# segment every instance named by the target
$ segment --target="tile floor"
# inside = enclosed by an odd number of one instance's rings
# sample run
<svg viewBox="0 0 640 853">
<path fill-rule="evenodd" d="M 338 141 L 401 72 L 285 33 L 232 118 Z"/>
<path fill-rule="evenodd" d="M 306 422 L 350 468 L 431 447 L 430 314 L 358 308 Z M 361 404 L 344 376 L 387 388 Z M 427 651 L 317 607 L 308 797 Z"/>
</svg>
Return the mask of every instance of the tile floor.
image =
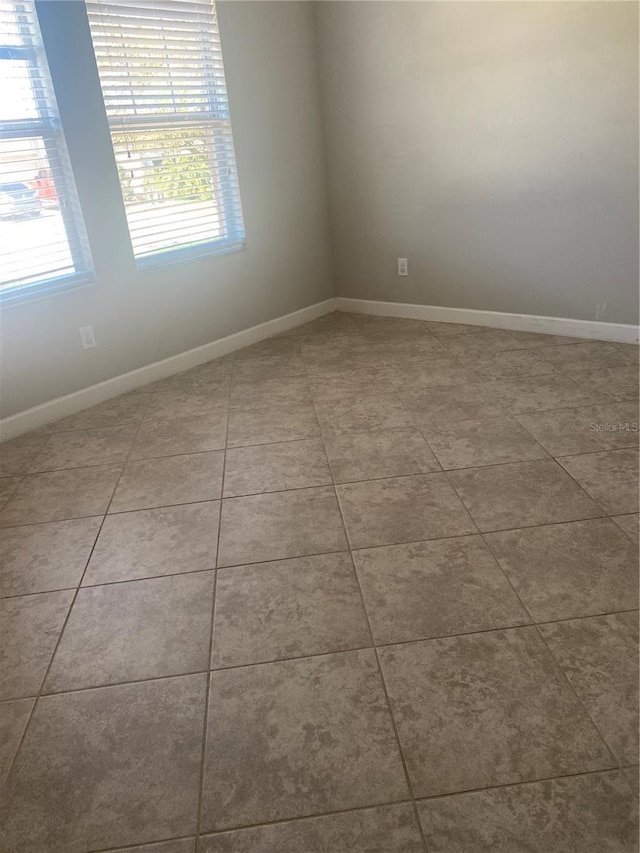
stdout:
<svg viewBox="0 0 640 853">
<path fill-rule="evenodd" d="M 637 347 L 552 336 L 337 313 L 0 445 L 0 773 L 7 780 L 0 807 L 1 853 L 443 853 L 630 853 L 637 850 L 638 432 L 618 425 L 638 422 Z"/>
</svg>

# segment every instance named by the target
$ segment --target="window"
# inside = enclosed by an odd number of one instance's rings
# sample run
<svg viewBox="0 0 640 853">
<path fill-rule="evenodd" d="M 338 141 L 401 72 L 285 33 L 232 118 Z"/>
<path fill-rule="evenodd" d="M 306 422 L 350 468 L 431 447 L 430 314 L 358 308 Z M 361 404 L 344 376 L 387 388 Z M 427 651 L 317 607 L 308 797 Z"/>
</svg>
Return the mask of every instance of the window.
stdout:
<svg viewBox="0 0 640 853">
<path fill-rule="evenodd" d="M 34 0 L 0 0 L 0 256 L 0 297 L 5 299 L 89 280 L 90 264 L 85 232 L 40 34 Z"/>
<path fill-rule="evenodd" d="M 214 4 L 203 0 L 100 0 L 87 3 L 90 27 L 124 200 L 134 254 L 140 264 L 161 263 L 241 246 L 245 240 L 219 34 Z"/>
</svg>

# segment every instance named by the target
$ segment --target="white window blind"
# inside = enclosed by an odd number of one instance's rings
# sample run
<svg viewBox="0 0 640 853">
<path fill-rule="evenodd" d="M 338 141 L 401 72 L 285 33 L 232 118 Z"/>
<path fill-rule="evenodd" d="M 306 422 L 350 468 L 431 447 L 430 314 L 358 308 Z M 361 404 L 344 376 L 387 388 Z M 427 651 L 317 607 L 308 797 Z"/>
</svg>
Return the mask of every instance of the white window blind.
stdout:
<svg viewBox="0 0 640 853">
<path fill-rule="evenodd" d="M 165 262 L 243 245 L 244 231 L 220 41 L 215 6 L 206 0 L 97 0 L 87 4 L 90 27 L 124 200 L 134 254 L 140 262 Z"/>
<path fill-rule="evenodd" d="M 0 298 L 7 299 L 88 280 L 90 264 L 85 232 L 50 78 L 33 0 L 0 0 Z"/>
</svg>

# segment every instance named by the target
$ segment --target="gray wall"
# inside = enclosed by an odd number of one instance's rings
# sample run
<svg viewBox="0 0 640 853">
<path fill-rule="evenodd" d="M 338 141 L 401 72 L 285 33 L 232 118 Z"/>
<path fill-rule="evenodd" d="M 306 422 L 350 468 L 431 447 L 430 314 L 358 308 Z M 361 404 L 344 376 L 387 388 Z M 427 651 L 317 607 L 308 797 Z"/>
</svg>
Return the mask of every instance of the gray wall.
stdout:
<svg viewBox="0 0 640 853">
<path fill-rule="evenodd" d="M 333 296 L 313 25 L 310 4 L 297 2 L 221 2 L 218 7 L 247 237 L 246 250 L 138 274 L 131 255 L 121 199 L 83 3 L 50 1 L 41 9 L 42 24 L 56 48 L 48 57 L 62 84 L 58 96 L 92 249 L 98 283 L 91 287 L 2 308 L 2 381 L 0 393 L 2 417 Z M 78 329 L 87 323 L 94 326 L 98 347 L 82 352 Z"/>
<path fill-rule="evenodd" d="M 337 294 L 343 296 L 631 323 L 638 320 L 638 135 L 638 5 L 631 2 L 321 2 L 316 11 Z M 397 278 L 396 258 L 409 257 L 409 278 Z"/>
<path fill-rule="evenodd" d="M 222 2 L 218 4 L 247 236 L 247 250 L 138 274 L 130 252 L 122 204 L 82 2 L 48 1 L 42 9 L 42 23 L 56 49 L 49 57 L 62 85 L 58 94 L 90 238 L 98 282 L 92 287 L 3 308 L 0 319 L 2 367 L 0 397 L 2 417 L 327 298 L 334 294 L 353 297 L 637 323 L 638 283 L 637 126 L 637 4 L 610 2 L 323 2 L 316 5 L 316 31 L 309 2 Z M 93 323 L 98 343 L 96 350 L 81 351 L 78 327 Z M 410 277 L 396 276 L 396 257 L 409 257 Z M 330 250 L 325 158 L 329 177 L 333 258 Z M 320 60 L 322 117 L 319 102 L 316 49 Z"/>
</svg>

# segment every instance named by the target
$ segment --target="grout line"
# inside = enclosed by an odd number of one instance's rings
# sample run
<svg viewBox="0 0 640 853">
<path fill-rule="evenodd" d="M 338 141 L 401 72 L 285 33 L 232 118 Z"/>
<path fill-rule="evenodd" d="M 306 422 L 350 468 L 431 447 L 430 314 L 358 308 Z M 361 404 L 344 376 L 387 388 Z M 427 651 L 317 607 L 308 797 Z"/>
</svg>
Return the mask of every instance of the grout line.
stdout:
<svg viewBox="0 0 640 853">
<path fill-rule="evenodd" d="M 565 773 L 554 776 L 545 776 L 519 781 L 514 781 L 490 785 L 483 787 L 466 789 L 427 796 L 418 798 L 418 802 L 425 802 L 444 798 L 507 788 L 523 786 L 562 779 L 572 779 L 578 777 L 582 777 L 612 773 L 618 773 L 622 770 L 627 769 L 627 765 L 623 766 L 608 767 L 589 770 L 577 771 L 573 773 Z M 628 767 L 635 768 L 639 765 L 628 765 Z M 556 851 L 549 851 L 549 853 L 559 853 Z"/>
<path fill-rule="evenodd" d="M 118 487 L 126 464 L 126 460 L 121 467 L 112 491 L 95 538 L 87 558 L 82 572 L 61 627 L 53 650 L 51 654 L 38 691 L 30 713 L 28 717 L 20 739 L 12 758 L 5 773 L 5 784 L 17 762 L 18 756 L 23 745 L 40 699 L 43 694 L 44 687 L 67 625 L 90 561 L 96 546 L 106 519 L 108 511 Z M 136 430 L 136 436 L 143 423 L 141 419 Z M 148 406 L 150 401 L 145 405 Z"/>
<path fill-rule="evenodd" d="M 202 813 L 202 797 L 205 775 L 206 753 L 209 713 L 211 697 L 211 683 L 212 679 L 211 666 L 211 661 L 213 642 L 214 619 L 216 598 L 217 580 L 217 573 L 214 572 L 214 578 L 208 649 L 208 668 L 206 680 L 205 695 L 205 703 L 203 717 L 202 742 L 199 771 L 195 836 L 196 846 L 201 833 Z"/>
<path fill-rule="evenodd" d="M 217 569 L 214 575 L 214 586 L 211 615 L 207 665 L 207 680 L 206 684 L 202 742 L 197 804 L 197 811 L 194 847 L 198 847 L 202 827 L 203 793 L 205 778 L 205 773 L 208 729 L 209 713 L 211 701 L 211 693 L 212 675 L 211 671 L 217 594 Z M 217 568 L 219 564 L 220 546 L 222 531 L 222 499 L 219 504 L 215 563 Z M 222 496 L 224 491 L 227 457 L 227 444 L 229 425 L 229 417 L 226 418 L 225 445 L 220 490 Z M 231 385 L 228 392 L 230 400 Z"/>
<path fill-rule="evenodd" d="M 521 607 L 529 618 L 530 622 L 554 663 L 556 669 L 561 675 L 579 706 L 583 711 L 587 719 L 590 720 L 596 732 L 616 766 L 618 763 L 613 753 L 593 719 L 588 709 L 579 697 L 576 691 L 570 683 L 566 674 L 556 659 L 538 627 L 530 611 L 518 593 L 506 571 L 504 569 L 500 561 L 488 542 L 484 534 L 482 538 L 486 546 L 499 567 L 502 574 L 519 602 Z M 464 504 L 455 486 L 447 477 L 459 500 Z M 482 531 L 472 517 L 473 524 L 477 527 L 479 533 L 482 535 Z"/>
<path fill-rule="evenodd" d="M 551 657 L 557 670 L 575 698 L 576 701 L 583 710 L 585 717 L 589 720 L 613 762 L 614 768 L 619 769 L 620 762 L 613 752 L 602 732 L 599 725 L 596 722 L 587 704 L 582 700 L 567 674 L 557 658 L 539 626 L 537 623 L 534 627 L 536 632 L 548 653 Z"/>
<path fill-rule="evenodd" d="M 388 642 L 378 642 L 373 639 L 371 645 L 363 645 L 287 657 L 280 657 L 267 660 L 259 660 L 241 664 L 213 667 L 206 669 L 150 676 L 145 678 L 91 685 L 65 690 L 42 693 L 41 698 L 79 693 L 94 690 L 138 684 L 212 673 L 266 666 L 288 662 L 346 654 L 356 651 L 383 649 L 392 647 L 407 646 L 435 641 L 493 633 L 500 633 L 530 628 L 629 613 L 638 613 L 638 607 L 627 610 L 612 611 L 581 616 L 575 616 L 541 622 L 532 621 L 461 632 L 454 634 L 432 635 Z M 0 704 L 38 698 L 35 696 L 19 696 L 0 700 Z M 365 605 L 365 613 L 369 622 L 367 610 Z M 364 596 L 360 593 L 363 600 Z"/>
<path fill-rule="evenodd" d="M 639 450 L 635 445 L 621 448 L 596 450 L 575 454 L 566 454 L 557 457 L 553 456 L 540 445 L 532 434 L 532 438 L 546 454 L 541 457 L 458 467 L 443 468 L 425 433 L 424 429 L 416 425 L 415 427 L 427 444 L 439 467 L 436 471 L 406 473 L 382 477 L 373 477 L 356 480 L 330 481 L 312 486 L 286 488 L 216 497 L 203 497 L 193 500 L 169 504 L 142 506 L 110 512 L 111 499 L 105 513 L 110 517 L 128 513 L 225 500 L 234 500 L 251 497 L 257 497 L 286 492 L 299 491 L 329 487 L 333 485 L 346 486 L 362 483 L 393 479 L 403 479 L 420 476 L 425 477 L 463 471 L 475 471 L 513 465 L 555 462 L 563 472 L 570 476 L 586 496 L 597 505 L 604 515 L 609 515 L 602 505 L 588 493 L 582 484 L 560 463 L 560 459 L 600 453 L 619 453 Z M 52 523 L 96 517 L 101 514 L 86 516 L 75 516 L 0 526 L 0 531 L 40 524 Z M 137 462 L 143 462 L 213 453 L 226 455 L 226 448 L 213 451 L 204 451 L 185 454 L 178 454 L 145 460 L 130 460 Z M 267 447 L 276 444 L 291 444 L 301 441 L 318 440 L 318 436 L 301 439 L 229 448 L 227 450 L 241 450 L 245 447 Z M 106 467 L 101 464 L 34 474 L 26 476 L 37 476 L 41 473 L 55 473 L 74 470 L 85 470 L 92 467 Z M 128 460 L 123 463 L 106 463 L 107 467 L 121 467 L 121 472 L 116 485 L 116 489 Z M 366 430 L 357 432 L 387 432 L 386 428 L 381 430 Z M 617 512 L 612 514 L 633 514 L 634 510 Z M 389 431 L 413 428 L 409 426 L 392 428 Z M 325 436 L 322 432 L 320 438 L 324 440 Z M 340 435 L 351 435 L 355 433 L 344 433 Z M 498 528 L 502 530 L 520 528 Z"/>
<path fill-rule="evenodd" d="M 382 648 L 388 645 L 403 645 L 408 643 L 422 642 L 439 638 L 432 637 L 406 641 L 404 643 L 382 644 L 375 643 L 371 629 L 371 625 L 361 586 L 360 581 L 353 557 L 353 552 L 362 549 L 354 549 L 349 546 L 349 551 L 355 575 L 357 580 L 360 597 L 369 628 L 373 643 L 372 647 L 366 646 L 360 648 L 373 648 L 377 663 L 379 675 L 381 680 L 389 714 L 394 731 L 399 754 L 405 771 L 405 776 L 410 796 L 410 800 L 401 800 L 395 802 L 404 803 L 412 802 L 414 812 L 425 850 L 427 850 L 426 840 L 416 807 L 416 799 L 413 792 L 403 752 L 391 706 L 378 654 L 378 647 Z M 131 452 L 131 447 L 129 453 L 122 466 L 110 499 L 104 514 L 102 514 L 102 521 L 90 553 L 88 558 L 85 564 L 85 568 L 78 584 L 75 588 L 75 594 L 67 612 L 67 615 L 61 628 L 55 648 L 50 658 L 48 667 L 42 680 L 38 694 L 35 698 L 32 709 L 26 724 L 19 744 L 15 752 L 12 764 L 14 766 L 19 752 L 23 743 L 37 704 L 40 698 L 44 695 L 60 695 L 58 694 L 43 694 L 42 692 L 51 667 L 79 591 L 101 531 L 105 521 L 109 514 L 109 509 L 111 505 L 124 471 L 124 467 L 129 459 Z M 206 702 L 204 718 L 204 733 L 201 758 L 200 781 L 200 785 L 198 801 L 198 810 L 197 825 L 195 843 L 197 843 L 201 833 L 201 824 L 202 786 L 204 779 L 204 764 L 206 752 L 206 733 L 208 722 L 208 713 L 210 701 L 210 697 L 211 673 L 215 671 L 211 669 L 211 653 L 213 641 L 213 635 L 216 603 L 215 602 L 216 597 L 215 590 L 215 578 L 217 578 L 217 570 L 214 573 L 214 589 L 212 601 L 212 610 L 209 643 L 209 657 L 207 675 L 207 681 Z M 541 633 L 538 629 L 538 624 L 551 624 L 558 622 L 570 621 L 576 619 L 592 618 L 596 616 L 609 614 L 593 614 L 588 616 L 572 617 L 565 619 L 554 620 L 538 623 L 532 620 L 531 626 L 524 625 L 518 626 L 508 626 L 504 628 L 493 628 L 482 631 L 467 632 L 467 634 L 484 633 L 488 631 L 512 630 L 516 630 L 527 627 L 535 627 L 539 636 Z M 262 824 L 255 824 L 250 826 L 258 826 L 283 823 L 295 821 L 313 817 L 318 817 L 324 814 L 337 814 L 343 811 L 362 811 L 364 807 L 356 807 L 352 809 L 340 810 L 336 812 L 321 813 L 316 815 L 307 815 L 288 819 L 269 822 Z M 247 497 L 251 495 L 244 496 L 234 496 L 234 498 L 225 498 L 215 499 L 205 502 L 213 502 L 217 500 L 219 504 L 219 516 L 216 565 L 219 566 L 219 553 L 222 528 L 222 521 L 221 517 L 223 500 L 235 499 L 237 497 Z M 335 476 L 332 483 L 329 483 L 322 487 L 303 487 L 307 489 L 312 488 L 322 488 L 331 487 L 334 493 L 340 514 L 342 524 L 349 543 L 348 533 L 336 487 Z M 619 768 L 611 768 L 611 770 L 603 769 L 576 773 L 547 778 L 568 778 L 596 773 L 610 772 Z M 229 416 L 227 418 L 227 435 L 225 443 L 223 462 L 223 469 L 221 490 L 221 494 L 223 494 L 227 450 L 232 448 L 228 447 Z M 449 480 L 447 473 L 449 471 L 473 469 L 487 467 L 497 467 L 497 465 L 491 465 L 487 466 L 471 466 L 467 469 L 448 469 L 444 471 L 430 472 L 428 473 L 444 473 L 447 480 L 460 500 L 458 493 Z M 514 785 L 529 784 L 533 782 L 542 780 L 527 780 L 523 782 L 509 783 L 502 785 L 486 786 L 483 788 L 471 790 L 485 790 L 489 788 L 509 787 Z M 551 655 L 557 669 L 562 673 L 574 695 L 575 693 L 562 669 L 557 662 L 551 651 L 542 637 L 542 642 L 544 642 L 548 652 Z M 418 476 L 425 476 L 420 472 L 414 472 L 414 473 L 392 477 L 370 478 L 375 480 L 398 479 L 403 477 Z M 504 530 L 516 530 L 550 526 L 549 524 L 542 524 L 538 525 L 526 525 L 514 528 L 509 528 Z M 559 524 L 578 523 L 586 521 L 591 519 L 575 519 L 571 521 L 560 521 L 550 523 L 555 525 Z M 133 510 L 126 510 L 123 512 L 136 512 L 164 508 L 162 507 L 146 507 Z M 321 401 L 316 401 L 313 392 L 311 392 L 311 402 L 317 418 L 317 413 L 316 402 L 324 403 Z M 505 415 L 513 420 L 514 413 L 511 412 L 498 401 L 498 405 L 505 410 Z M 261 495 L 266 495 L 288 491 L 299 491 L 290 489 L 283 489 L 276 492 L 260 492 L 254 494 Z M 137 682 L 122 682 L 112 685 L 102 685 L 95 687 L 85 688 L 81 688 L 82 690 L 89 689 L 99 689 L 103 686 L 118 686 L 118 684 L 131 683 L 139 683 Z M 143 417 L 137 425 L 136 436 L 143 425 L 150 422 Z M 478 532 L 477 534 L 463 534 L 466 535 L 482 535 L 483 539 L 487 545 L 484 534 L 480 530 L 475 521 L 471 519 Z M 236 566 L 253 565 L 259 565 L 273 562 L 271 559 L 250 564 L 244 563 Z M 320 439 L 323 443 L 325 454 L 327 457 L 325 435 L 321 428 L 320 435 Z M 19 480 L 8 500 L 10 500 L 17 488 L 24 479 L 24 475 L 19 475 Z M 308 366 L 305 361 L 305 374 L 307 385 L 310 388 Z M 159 677 L 162 678 L 173 678 L 193 674 L 191 673 L 179 673 L 181 674 Z M 603 517 L 610 519 L 614 516 L 632 513 L 622 513 L 608 514 L 603 512 Z M 111 583 L 122 583 L 146 579 L 144 578 L 134 578 L 121 581 L 115 581 Z M 354 651 L 352 649 L 321 653 L 325 655 Z M 439 795 L 435 795 L 436 797 L 457 795 L 466 792 L 460 791 Z M 263 665 L 273 663 L 273 661 L 266 661 L 255 664 L 247 664 L 241 666 L 250 666 Z M 386 803 L 364 808 L 387 807 L 395 803 Z M 52 522 L 46 521 L 34 523 L 38 524 L 55 523 L 57 521 L 65 521 L 71 519 L 57 519 Z M 256 446 L 264 446 L 264 444 L 278 444 L 286 442 L 267 442 L 260 445 L 243 445 L 247 447 Z M 594 451 L 587 451 L 594 453 L 611 452 L 610 448 L 602 448 L 602 450 Z M 369 547 L 375 548 L 388 547 L 394 547 L 393 543 Z M 220 832 L 227 832 L 235 830 L 239 830 L 246 827 L 232 827 Z M 594 723 L 594 727 L 600 736 L 608 751 L 610 751 L 608 746 Z M 316 657 L 316 655 L 307 655 L 283 660 L 294 660 L 307 657 Z M 534 461 L 532 460 L 519 460 L 515 462 L 496 463 L 499 464 L 518 464 L 518 462 Z M 499 561 L 495 560 L 509 583 L 510 582 Z M 521 347 L 521 351 L 535 351 L 535 348 L 529 347 Z M 568 375 L 563 371 L 552 374 L 542 374 L 546 376 L 557 375 Z M 201 503 L 205 501 L 189 501 L 181 505 L 187 505 L 195 503 Z M 384 370 L 389 367 L 389 363 L 385 362 L 379 369 Z M 440 341 L 444 350 L 449 350 L 445 341 Z M 285 559 L 300 559 L 304 557 L 314 555 L 304 555 Z M 375 341 L 364 341 L 369 346 L 375 346 Z M 449 537 L 441 537 L 441 539 L 450 539 L 461 538 L 458 536 L 453 536 Z M 176 573 L 168 576 L 173 576 L 181 574 L 192 574 L 197 572 Z M 417 540 L 419 541 L 434 542 L 438 541 L 438 539 Z M 370 480 L 359 480 L 350 482 L 361 483 L 367 482 Z M 113 850 L 126 848 L 113 848 L 103 848 L 104 853 L 108 849 Z M 428 447 L 432 450 L 425 436 L 423 435 L 424 440 Z M 151 404 L 150 400 L 146 403 L 145 412 Z M 158 680 L 158 677 L 153 679 L 144 679 L 138 681 L 145 681 Z M 230 381 L 228 391 L 230 397 L 232 384 Z M 506 378 L 520 379 L 529 377 L 508 377 Z M 180 838 L 187 838 L 191 839 L 194 836 L 180 836 Z M 606 401 L 600 405 L 609 405 L 611 401 Z M 228 416 L 234 411 L 241 411 L 238 409 L 228 411 Z M 371 430 L 359 430 L 356 432 L 371 432 Z M 151 457 L 150 459 L 160 459 L 168 457 Z M 471 518 L 465 505 L 461 500 L 462 505 Z M 29 526 L 22 524 L 11 526 L 16 527 Z M 581 701 L 575 696 L 581 707 L 584 707 Z M 217 452 L 215 451 L 196 451 L 196 453 L 209 452 Z M 300 334 L 296 331 L 296 336 L 300 342 Z M 422 434 L 422 430 L 418 426 L 414 427 Z M 172 454 L 177 456 L 190 455 L 192 454 Z M 152 577 L 167 577 L 167 575 L 149 576 Z M 79 518 L 90 518 L 93 516 L 79 516 Z M 613 611 L 614 613 L 621 612 L 635 612 L 633 611 Z M 177 415 L 176 417 L 187 417 L 190 415 Z M 562 470 L 568 473 L 559 463 L 557 463 Z M 344 551 L 328 552 L 331 553 L 345 553 Z M 273 379 L 280 379 L 289 377 L 273 377 Z M 100 464 L 111 464 L 115 467 L 115 463 L 97 463 Z M 485 533 L 493 533 L 499 531 L 485 531 Z M 520 602 L 521 600 L 514 589 L 514 592 Z M 527 608 L 522 605 L 525 612 L 529 612 Z M 456 635 L 444 635 L 447 636 L 465 636 L 458 634 Z M 258 379 L 254 381 L 258 383 L 264 380 Z M 396 429 L 406 429 L 409 427 L 399 427 Z M 409 412 L 411 420 L 415 423 L 414 419 Z M 46 438 L 43 447 L 47 444 L 48 438 Z M 212 569 L 196 570 L 199 571 L 209 571 Z M 569 344 L 558 344 L 558 346 L 566 346 Z M 297 438 L 292 441 L 298 441 L 304 439 Z M 236 449 L 240 450 L 244 447 L 241 445 Z M 223 669 L 232 669 L 237 667 L 227 667 Z M 164 419 L 160 418 L 157 420 L 170 420 L 171 418 Z M 636 449 L 635 448 L 616 448 L 619 449 Z M 578 482 L 578 486 L 587 494 Z M 402 406 L 407 407 L 402 399 Z M 73 470 L 71 469 L 53 469 L 56 470 Z M 396 543 L 400 545 L 413 543 Z M 330 468 L 332 463 L 327 459 Z M 589 714 L 585 710 L 586 715 L 591 719 Z M 396 389 L 396 393 L 400 396 L 400 392 Z M 62 691 L 72 693 L 78 691 Z M 391 362 L 392 365 L 401 362 Z M 233 569 L 233 566 L 223 567 Z M 35 595 L 41 593 L 26 593 Z M 135 441 L 135 437 L 131 446 L 132 448 Z M 149 460 L 134 460 L 137 461 L 151 461 Z M 80 467 L 94 467 L 92 466 L 77 466 Z M 161 843 L 159 842 L 144 842 L 147 843 Z M 112 516 L 116 516 L 116 513 L 111 513 Z M 308 438 L 316 438 L 316 436 L 311 436 Z M 355 370 L 360 366 L 354 366 Z M 68 432 L 74 432 L 77 430 L 71 430 Z M 166 505 L 169 506 L 180 506 L 179 505 Z M 347 482 L 341 485 L 348 485 Z M 22 597 L 20 596 L 9 596 L 12 597 Z M 419 798 L 422 799 L 432 799 L 430 798 Z M 388 431 L 386 429 L 378 431 Z M 61 434 L 61 432 L 51 434 Z M 130 849 L 135 849 L 135 845 Z M 13 700 L 3 700 L 6 701 L 15 701 Z M 203 392 L 207 393 L 208 389 Z M 102 429 L 98 427 L 95 429 Z"/>
<path fill-rule="evenodd" d="M 415 801 L 413 789 L 405 756 L 402 747 L 386 686 L 381 665 L 375 643 L 375 639 L 356 566 L 353 558 L 348 530 L 337 490 L 334 483 L 333 490 L 345 537 L 349 547 L 349 556 L 353 572 L 357 585 L 361 604 L 367 623 L 369 635 L 374 646 L 374 653 L 378 675 L 383 692 L 388 715 L 393 731 L 399 758 L 401 762 L 405 779 L 405 783 L 410 796 L 415 819 L 425 853 L 429 853 L 425 835 L 420 819 Z M 322 440 L 324 445 L 324 434 Z"/>
<path fill-rule="evenodd" d="M 200 569 L 192 569 L 184 571 L 176 571 L 152 575 L 146 575 L 139 577 L 122 578 L 115 580 L 107 580 L 96 583 L 92 583 L 83 585 L 75 585 L 37 591 L 20 593 L 5 595 L 0 595 L 0 601 L 5 600 L 12 600 L 18 598 L 24 598 L 78 589 L 78 592 L 85 590 L 92 590 L 99 587 L 110 586 L 115 586 L 125 584 L 132 584 L 146 581 L 161 580 L 164 578 L 176 578 L 201 574 L 215 571 L 215 566 L 211 565 L 206 568 Z"/>
<path fill-rule="evenodd" d="M 582 701 L 563 668 L 560 664 L 539 628 L 539 624 L 535 622 L 530 611 L 518 593 L 509 576 L 502 566 L 497 556 L 493 550 L 489 542 L 483 537 L 486 545 L 492 555 L 500 567 L 503 574 L 524 610 L 528 615 L 532 622 L 532 626 L 554 664 L 556 670 L 560 675 L 586 717 L 592 724 L 597 734 L 604 745 L 616 768 L 619 763 L 613 753 L 599 728 L 596 724 L 586 704 Z M 571 620 L 554 620 L 557 621 L 573 621 Z M 545 624 L 552 624 L 550 621 Z"/>
<path fill-rule="evenodd" d="M 371 811 L 375 809 L 389 809 L 397 806 L 408 805 L 412 803 L 411 799 L 407 798 L 364 806 L 359 806 L 326 812 L 320 812 L 258 823 L 234 826 L 206 833 L 207 837 L 217 837 L 259 828 L 275 826 L 358 812 Z M 638 765 L 632 764 L 614 768 L 583 771 L 551 777 L 542 777 L 534 779 L 488 786 L 484 788 L 467 789 L 417 798 L 416 803 L 428 802 L 434 800 L 490 790 L 499 790 L 504 788 L 525 786 L 560 779 L 568 779 L 616 773 L 626 769 L 636 769 Z M 133 851 L 144 850 L 145 846 L 152 846 L 167 843 L 172 841 L 193 840 L 193 835 L 183 835 L 143 842 L 142 847 L 138 844 L 105 848 L 91 851 L 91 853 L 115 853 L 121 851 Z"/>
<path fill-rule="evenodd" d="M 138 512 L 142 512 L 186 506 L 191 506 L 195 504 L 210 503 L 219 503 L 222 498 L 218 498 L 190 501 L 185 501 L 173 504 L 166 504 L 150 506 L 145 506 L 134 509 L 127 509 L 116 512 L 103 514 L 109 518 L 115 518 L 121 515 L 125 515 Z M 63 518 L 49 519 L 45 521 L 29 522 L 7 526 L 0 527 L 0 536 L 4 530 L 11 530 L 38 525 L 49 524 L 54 524 L 62 522 L 71 521 L 83 520 L 102 517 L 102 514 L 97 515 L 93 514 L 88 516 L 67 516 Z"/>
<path fill-rule="evenodd" d="M 544 414 L 551 412 L 571 411 L 594 406 L 616 405 L 608 402 L 588 404 L 550 409 L 514 412 L 504 406 L 496 397 L 496 405 L 504 411 L 500 414 L 456 418 L 456 424 L 480 420 L 510 420 L 526 430 L 547 456 L 556 459 L 573 456 L 638 449 L 638 443 L 632 443 L 621 447 L 604 445 L 594 450 L 582 450 L 571 453 L 554 454 L 546 448 L 529 428 L 518 419 L 524 415 Z M 105 466 L 113 466 L 122 465 L 126 462 L 149 462 L 183 456 L 220 452 L 225 450 L 225 444 L 216 444 L 216 446 L 202 449 L 131 458 L 129 453 L 121 460 L 102 460 L 89 462 L 82 464 L 25 471 L 12 474 L 0 475 L 7 478 L 15 476 L 21 478 L 43 474 Z M 414 428 L 422 433 L 439 430 L 437 423 L 420 426 L 402 398 L 403 393 L 407 393 L 407 389 L 399 389 L 392 393 L 402 401 L 405 409 L 413 421 L 413 426 L 395 426 L 334 432 L 325 430 L 329 438 L 362 433 L 396 431 Z M 382 396 L 392 396 L 391 392 L 366 393 L 346 395 L 331 400 L 323 399 L 302 402 L 301 404 L 318 403 L 324 406 L 338 405 L 350 401 L 355 397 L 362 398 L 370 398 Z M 267 446 L 273 444 L 293 443 L 297 441 L 312 440 L 318 436 L 310 436 L 301 438 L 286 439 L 233 446 L 227 445 L 226 449 L 242 450 L 247 447 Z M 234 412 L 259 413 L 257 409 L 231 409 L 219 411 L 219 414 L 227 418 Z M 512 464 L 509 462 L 480 464 L 448 469 L 451 470 L 464 470 L 468 468 L 487 467 L 494 464 Z M 181 420 L 190 416 L 184 415 L 171 418 L 160 418 L 153 422 L 159 423 L 174 420 Z M 84 432 L 101 431 L 101 427 L 74 431 L 72 432 Z M 442 412 L 441 420 L 447 420 L 446 412 Z M 531 459 L 519 459 L 514 461 L 536 461 Z M 599 440 L 596 433 L 592 440 Z M 424 386 L 425 392 L 432 386 Z M 107 429 L 118 429 L 118 427 L 108 427 Z M 36 456 L 41 455 L 45 447 Z M 636 402 L 634 401 L 617 401 L 621 402 Z M 416 412 L 416 418 L 421 416 Z M 19 486 L 19 481 L 15 488 Z"/>
<path fill-rule="evenodd" d="M 618 530 L 635 545 L 636 541 L 614 521 L 619 517 L 627 515 L 636 517 L 637 513 L 619 513 L 589 518 L 550 522 L 523 527 L 503 528 L 498 530 L 480 531 L 414 540 L 406 542 L 375 544 L 351 548 L 316 552 L 288 557 L 247 562 L 218 567 L 218 571 L 227 571 L 246 567 L 264 565 L 274 562 L 283 562 L 341 553 L 368 551 L 386 548 L 393 548 L 423 543 L 427 544 L 450 540 L 526 530 L 533 530 L 569 524 L 582 524 L 587 522 L 612 521 Z M 205 568 L 128 578 L 89 584 L 79 586 L 80 589 L 89 589 L 95 587 L 190 574 L 200 573 L 215 570 L 215 564 Z M 0 600 L 40 595 L 73 589 L 77 586 L 72 586 L 6 595 L 0 595 Z M 143 512 L 148 510 L 132 510 L 122 514 L 134 512 Z M 110 514 L 109 518 L 115 517 L 119 514 Z M 58 523 L 56 522 L 42 522 L 38 524 Z M 219 501 L 209 501 L 208 503 L 222 503 Z M 17 528 L 2 528 L 7 531 Z M 157 509 L 172 508 L 170 507 L 157 507 Z M 83 520 L 81 519 L 63 519 L 68 520 Z M 606 615 L 604 614 L 587 614 L 591 615 Z M 624 610 L 612 612 L 627 612 Z"/>
</svg>

